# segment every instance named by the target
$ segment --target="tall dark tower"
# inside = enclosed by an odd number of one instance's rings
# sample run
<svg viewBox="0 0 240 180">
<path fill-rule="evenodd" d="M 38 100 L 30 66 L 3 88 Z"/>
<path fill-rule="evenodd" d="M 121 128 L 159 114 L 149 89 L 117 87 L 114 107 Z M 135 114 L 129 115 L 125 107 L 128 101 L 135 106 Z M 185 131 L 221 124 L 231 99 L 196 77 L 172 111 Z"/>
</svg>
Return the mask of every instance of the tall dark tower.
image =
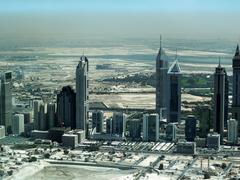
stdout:
<svg viewBox="0 0 240 180">
<path fill-rule="evenodd" d="M 88 74 L 89 68 L 89 62 L 87 57 L 83 56 L 81 57 L 76 69 L 76 128 L 79 129 L 85 130 L 86 136 L 87 138 L 88 136 L 88 122 L 89 114 L 88 116 L 89 111 L 89 107 L 88 103 L 89 99 L 89 92 L 88 94 L 89 84 Z"/>
<path fill-rule="evenodd" d="M 168 70 L 168 63 L 166 55 L 163 50 L 161 44 L 161 36 L 160 39 L 160 46 L 158 54 L 156 60 L 156 113 L 160 114 L 161 109 L 167 109 L 168 107 L 168 78 L 167 74 Z"/>
<path fill-rule="evenodd" d="M 57 112 L 58 126 L 62 126 L 63 125 L 66 127 L 70 127 L 73 129 L 77 128 L 76 127 L 76 94 L 72 88 L 73 87 L 68 86 L 64 86 L 66 87 L 63 87 L 61 92 L 58 94 L 57 95 Z"/>
<path fill-rule="evenodd" d="M 232 114 L 233 118 L 237 120 L 238 122 L 238 130 L 240 133 L 239 123 L 240 125 L 240 58 L 239 45 L 237 45 L 236 51 L 232 61 L 233 73 L 233 85 L 232 90 L 233 88 L 232 97 Z"/>
<path fill-rule="evenodd" d="M 214 126 L 214 131 L 220 134 L 221 142 L 222 144 L 223 140 L 224 125 L 225 111 L 225 91 L 226 73 L 225 68 L 221 67 L 220 62 L 219 63 L 218 67 L 216 67 L 214 75 L 214 113 L 213 120 Z"/>
<path fill-rule="evenodd" d="M 170 85 L 169 86 L 169 92 L 168 99 L 169 107 L 167 111 L 168 111 L 168 122 L 179 122 L 181 117 L 181 78 L 182 74 L 180 66 L 179 66 L 177 58 L 175 58 L 177 59 L 173 62 L 168 71 L 168 76 Z"/>
</svg>

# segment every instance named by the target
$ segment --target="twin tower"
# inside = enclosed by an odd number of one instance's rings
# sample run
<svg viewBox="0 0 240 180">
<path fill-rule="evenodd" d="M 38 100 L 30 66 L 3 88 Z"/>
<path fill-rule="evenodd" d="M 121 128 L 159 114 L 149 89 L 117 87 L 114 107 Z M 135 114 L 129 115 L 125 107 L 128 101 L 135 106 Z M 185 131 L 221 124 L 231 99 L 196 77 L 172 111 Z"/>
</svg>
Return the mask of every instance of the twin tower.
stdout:
<svg viewBox="0 0 240 180">
<path fill-rule="evenodd" d="M 178 122 L 180 121 L 181 111 L 181 84 L 180 82 L 182 73 L 176 56 L 175 60 L 169 68 L 169 62 L 168 58 L 162 48 L 161 42 L 161 38 L 160 40 L 160 46 L 158 54 L 156 60 L 156 112 L 161 116 L 159 117 L 167 118 L 168 122 Z"/>
</svg>

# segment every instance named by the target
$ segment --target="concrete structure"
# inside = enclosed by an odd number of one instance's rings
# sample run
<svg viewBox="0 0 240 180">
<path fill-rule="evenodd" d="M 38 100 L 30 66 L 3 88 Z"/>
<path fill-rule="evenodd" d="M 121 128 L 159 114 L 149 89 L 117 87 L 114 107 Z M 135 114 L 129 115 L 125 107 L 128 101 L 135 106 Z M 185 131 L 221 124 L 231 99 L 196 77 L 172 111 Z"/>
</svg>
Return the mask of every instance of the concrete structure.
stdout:
<svg viewBox="0 0 240 180">
<path fill-rule="evenodd" d="M 85 139 L 85 131 L 81 130 L 77 131 L 76 130 L 76 134 L 78 137 L 78 144 L 82 143 Z"/>
<path fill-rule="evenodd" d="M 190 142 L 193 142 L 196 136 L 196 129 L 197 121 L 195 117 L 196 116 L 189 115 L 185 121 L 185 139 Z"/>
<path fill-rule="evenodd" d="M 173 123 L 169 123 L 166 127 L 166 135 L 165 139 L 168 141 L 175 141 L 176 140 L 176 136 L 177 128 L 175 124 Z"/>
<path fill-rule="evenodd" d="M 76 128 L 79 129 L 85 130 L 86 136 L 87 138 L 88 132 L 88 114 L 89 108 L 88 103 L 89 99 L 89 95 L 88 91 L 89 87 L 88 73 L 89 69 L 89 64 L 87 57 L 83 56 L 81 57 L 76 69 Z"/>
<path fill-rule="evenodd" d="M 5 126 L 0 126 L 0 139 L 5 137 L 6 132 L 5 131 Z"/>
<path fill-rule="evenodd" d="M 112 124 L 112 134 L 116 134 L 120 136 L 124 136 L 125 132 L 126 124 L 126 114 L 125 114 L 121 112 L 115 112 L 113 113 Z"/>
<path fill-rule="evenodd" d="M 103 132 L 103 112 L 101 111 L 95 111 L 93 112 L 92 113 L 92 129 L 96 128 L 94 129 L 96 129 L 96 133 L 100 133 Z"/>
<path fill-rule="evenodd" d="M 168 62 L 167 57 L 161 45 L 161 38 L 160 41 L 160 46 L 157 57 L 156 58 L 156 113 L 160 113 L 161 108 L 168 108 L 168 93 L 169 95 L 168 86 L 169 88 L 168 82 L 169 84 L 167 72 L 168 72 Z"/>
<path fill-rule="evenodd" d="M 21 135 L 19 134 L 24 133 L 24 115 L 22 114 L 17 114 L 13 116 L 12 130 L 13 134 Z"/>
<path fill-rule="evenodd" d="M 56 107 L 55 103 L 51 103 L 47 104 L 47 112 L 46 117 L 47 129 L 49 129 L 55 127 L 57 126 L 55 126 L 56 122 L 55 124 L 56 118 Z"/>
<path fill-rule="evenodd" d="M 183 143 L 178 143 L 176 147 L 176 153 L 183 154 L 196 154 L 196 143 L 194 142 L 181 142 Z"/>
<path fill-rule="evenodd" d="M 168 122 L 178 122 L 180 121 L 181 113 L 181 76 L 182 74 L 177 58 L 170 67 L 168 71 L 168 76 L 170 85 L 169 88 L 169 93 L 170 93 L 168 97 L 169 97 L 168 102 L 169 103 L 168 108 Z"/>
<path fill-rule="evenodd" d="M 159 115 L 157 114 L 144 114 L 143 117 L 143 140 L 146 141 L 158 141 L 159 139 Z"/>
<path fill-rule="evenodd" d="M 1 79 L 0 96 L 0 125 L 4 125 L 6 130 L 6 133 L 9 134 L 12 132 L 12 73 L 10 72 L 6 72 L 2 74 L 1 75 Z"/>
<path fill-rule="evenodd" d="M 219 61 L 219 64 L 215 71 L 214 76 L 214 102 L 213 121 L 213 125 L 214 131 L 220 134 L 221 138 L 221 144 L 223 141 L 224 131 L 224 127 L 225 109 L 225 89 L 226 73 L 225 69 L 222 67 L 221 66 Z"/>
<path fill-rule="evenodd" d="M 59 94 L 57 94 L 57 124 L 58 126 L 71 127 L 71 129 L 76 129 L 76 94 L 72 88 L 71 86 L 64 86 Z"/>
<path fill-rule="evenodd" d="M 238 122 L 234 119 L 230 119 L 228 122 L 228 140 L 230 143 L 237 144 L 238 142 Z"/>
<path fill-rule="evenodd" d="M 129 126 L 129 137 L 134 141 L 139 140 L 141 137 L 141 124 L 142 120 L 140 119 L 132 119 L 127 122 Z"/>
<path fill-rule="evenodd" d="M 238 132 L 240 132 L 240 98 L 240 57 L 239 46 L 237 45 L 236 51 L 232 61 L 233 73 L 233 79 L 232 86 L 233 84 L 232 91 L 232 117 L 238 121 Z"/>
<path fill-rule="evenodd" d="M 62 139 L 62 145 L 65 147 L 75 148 L 77 146 L 78 142 L 78 136 L 75 134 L 63 134 Z"/>
<path fill-rule="evenodd" d="M 220 146 L 220 134 L 214 133 L 215 134 L 209 133 L 207 137 L 207 145 L 205 145 L 209 148 L 219 150 Z"/>
</svg>

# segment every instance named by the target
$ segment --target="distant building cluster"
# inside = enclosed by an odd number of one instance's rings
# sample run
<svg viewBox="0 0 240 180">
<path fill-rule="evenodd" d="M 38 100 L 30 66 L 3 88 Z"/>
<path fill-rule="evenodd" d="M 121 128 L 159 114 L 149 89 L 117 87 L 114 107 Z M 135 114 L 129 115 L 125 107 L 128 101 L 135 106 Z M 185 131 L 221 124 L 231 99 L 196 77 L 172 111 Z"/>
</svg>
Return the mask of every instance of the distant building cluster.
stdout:
<svg viewBox="0 0 240 180">
<path fill-rule="evenodd" d="M 232 61 L 233 74 L 232 83 L 232 88 L 229 87 L 229 79 L 225 68 L 221 66 L 220 59 L 214 73 L 214 80 L 212 105 L 204 105 L 199 108 L 199 119 L 193 115 L 188 115 L 183 118 L 181 112 L 181 81 L 182 71 L 178 62 L 177 54 L 171 65 L 169 60 L 164 51 L 160 41 L 160 47 L 156 59 L 156 106 L 154 112 L 146 111 L 136 114 L 130 114 L 123 110 L 121 112 L 113 110 L 111 116 L 106 117 L 104 111 L 97 109 L 89 111 L 89 62 L 87 56 L 82 56 L 76 68 L 75 90 L 70 86 L 61 87 L 61 91 L 57 93 L 56 102 L 51 101 L 47 102 L 42 99 L 38 99 L 34 100 L 31 106 L 33 110 L 33 122 L 31 118 L 31 113 L 23 113 L 13 112 L 12 99 L 12 72 L 6 72 L 0 75 L 0 138 L 10 134 L 19 135 L 23 134 L 31 136 L 36 139 L 48 139 L 55 140 L 73 148 L 84 139 L 105 140 L 125 140 L 154 142 L 163 140 L 178 143 L 176 152 L 183 153 L 183 152 L 195 154 L 196 146 L 204 146 L 215 149 L 219 149 L 220 145 L 225 143 L 238 144 L 238 135 L 240 128 L 240 54 L 238 45 Z M 102 65 L 97 65 L 96 69 L 111 69 L 111 64 L 104 64 Z M 232 89 L 232 107 L 229 106 L 229 89 Z M 184 136 L 184 141 L 179 142 L 178 133 Z M 17 79 L 23 78 L 23 74 L 20 70 L 17 75 Z M 211 115 L 214 117 L 211 122 Z"/>
</svg>

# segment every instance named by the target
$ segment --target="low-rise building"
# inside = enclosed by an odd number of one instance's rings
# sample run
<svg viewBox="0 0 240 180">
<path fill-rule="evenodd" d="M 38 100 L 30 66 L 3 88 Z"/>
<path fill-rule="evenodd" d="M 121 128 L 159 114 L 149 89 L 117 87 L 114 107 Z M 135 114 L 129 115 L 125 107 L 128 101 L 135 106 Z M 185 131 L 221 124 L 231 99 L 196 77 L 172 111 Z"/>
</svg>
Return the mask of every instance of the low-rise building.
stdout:
<svg viewBox="0 0 240 180">
<path fill-rule="evenodd" d="M 220 134 L 214 133 L 209 133 L 207 137 L 207 147 L 213 149 L 219 150 L 220 146 Z"/>
<path fill-rule="evenodd" d="M 74 134 L 63 134 L 62 139 L 62 145 L 65 147 L 75 148 L 77 146 L 78 142 L 78 135 Z"/>
<path fill-rule="evenodd" d="M 176 147 L 176 153 L 185 154 L 195 154 L 196 152 L 196 143 L 194 142 L 180 142 L 182 143 L 178 143 Z"/>
</svg>

